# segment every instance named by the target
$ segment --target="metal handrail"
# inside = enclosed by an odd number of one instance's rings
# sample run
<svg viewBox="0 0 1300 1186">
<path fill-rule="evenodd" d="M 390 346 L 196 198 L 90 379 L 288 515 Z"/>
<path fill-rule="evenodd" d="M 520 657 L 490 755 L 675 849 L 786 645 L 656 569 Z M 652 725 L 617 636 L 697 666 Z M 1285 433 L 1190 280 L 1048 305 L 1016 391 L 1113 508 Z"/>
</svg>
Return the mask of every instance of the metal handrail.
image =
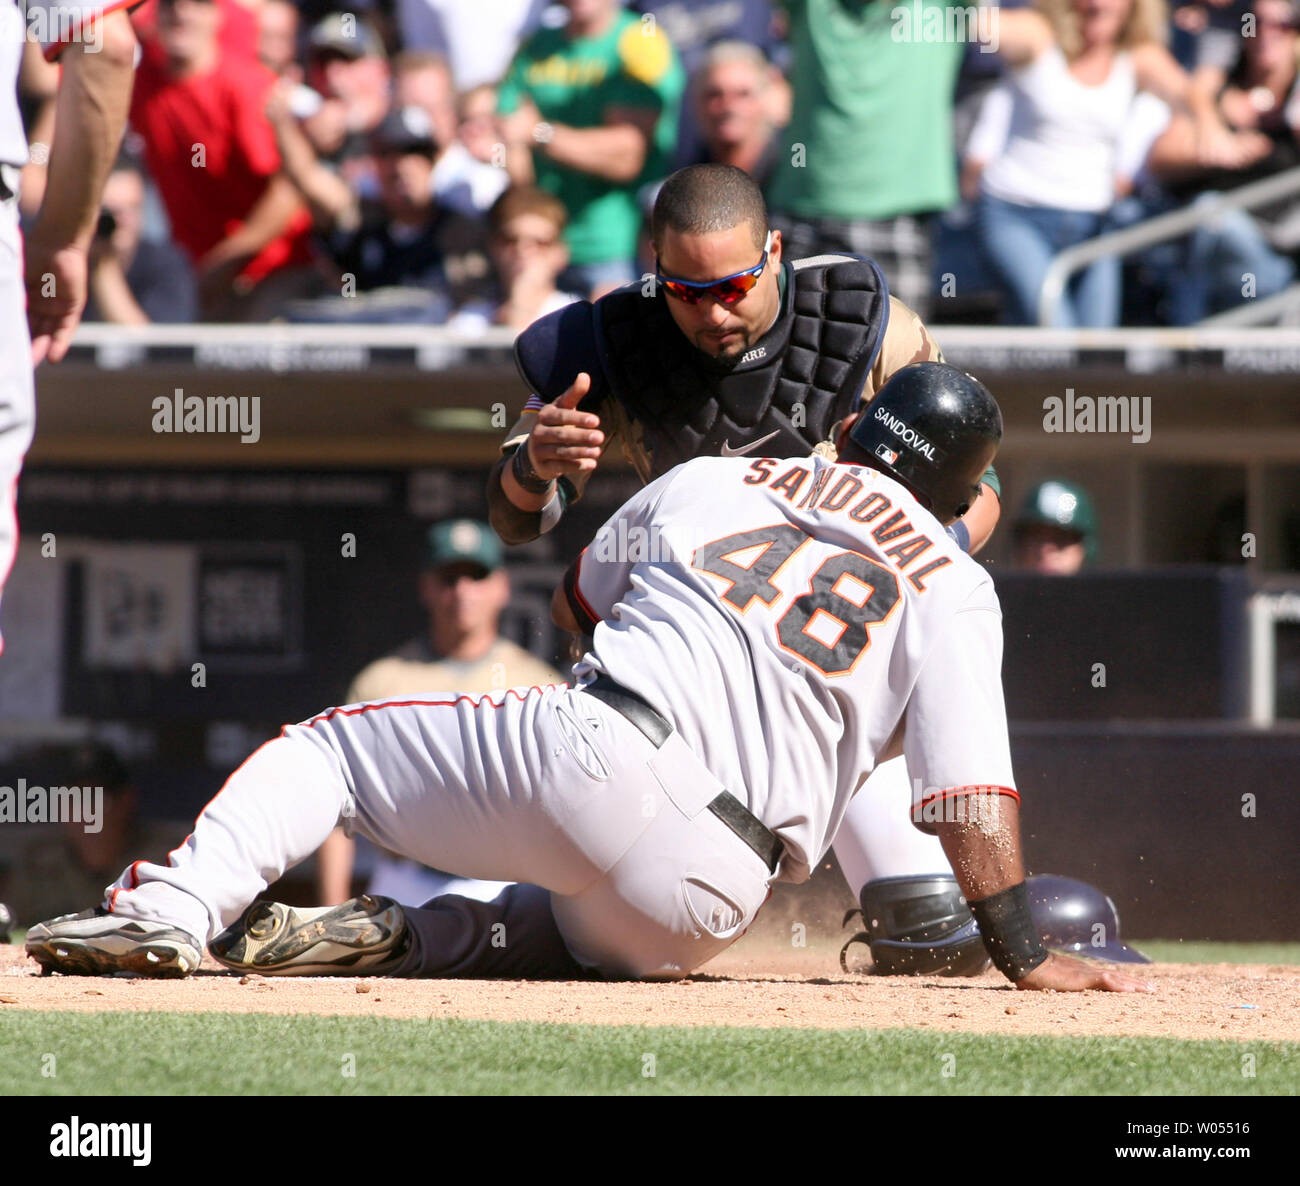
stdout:
<svg viewBox="0 0 1300 1186">
<path fill-rule="evenodd" d="M 1167 214 L 1157 216 L 1125 229 L 1105 234 L 1068 248 L 1055 256 L 1044 275 L 1038 298 L 1038 325 L 1045 328 L 1053 325 L 1066 283 L 1071 275 L 1099 259 L 1115 255 L 1126 255 L 1163 241 L 1181 236 L 1228 210 L 1252 208 L 1300 194 L 1300 166 L 1276 175 Z"/>
<path fill-rule="evenodd" d="M 1197 323 L 1198 327 L 1219 328 L 1252 326 L 1271 320 L 1275 317 L 1285 315 L 1300 307 L 1300 284 L 1293 284 L 1271 297 L 1252 301 L 1206 318 Z"/>
</svg>

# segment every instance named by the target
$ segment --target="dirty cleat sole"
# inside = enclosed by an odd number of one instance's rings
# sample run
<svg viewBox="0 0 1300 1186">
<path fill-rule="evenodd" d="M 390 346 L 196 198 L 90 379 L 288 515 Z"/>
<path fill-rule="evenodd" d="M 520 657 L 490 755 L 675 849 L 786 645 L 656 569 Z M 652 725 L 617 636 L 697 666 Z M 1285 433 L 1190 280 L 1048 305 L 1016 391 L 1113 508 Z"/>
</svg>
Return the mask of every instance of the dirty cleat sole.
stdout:
<svg viewBox="0 0 1300 1186">
<path fill-rule="evenodd" d="M 390 898 L 363 895 L 333 907 L 299 908 L 273 902 L 255 902 L 233 925 L 215 937 L 208 946 L 213 957 L 231 970 L 269 975 L 382 975 L 394 968 L 409 949 L 409 934 L 402 906 Z"/>
<path fill-rule="evenodd" d="M 41 966 L 43 973 L 58 972 L 67 975 L 127 975 L 156 978 L 182 978 L 194 972 L 201 962 L 201 947 L 193 937 L 180 930 L 165 924 L 117 917 L 100 907 L 37 924 L 28 931 L 25 945 L 27 953 Z"/>
</svg>

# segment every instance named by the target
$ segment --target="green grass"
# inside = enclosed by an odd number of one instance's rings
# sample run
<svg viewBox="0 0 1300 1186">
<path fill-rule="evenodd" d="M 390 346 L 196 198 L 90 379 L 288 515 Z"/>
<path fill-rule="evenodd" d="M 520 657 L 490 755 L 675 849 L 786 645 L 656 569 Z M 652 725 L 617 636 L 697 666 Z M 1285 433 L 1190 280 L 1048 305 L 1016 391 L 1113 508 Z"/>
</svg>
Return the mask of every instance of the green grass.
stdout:
<svg viewBox="0 0 1300 1186">
<path fill-rule="evenodd" d="M 1223 963 L 1300 965 L 1300 943 L 1275 942 L 1230 943 L 1222 942 L 1171 940 L 1133 940 L 1131 945 L 1156 962 L 1183 963 Z"/>
<path fill-rule="evenodd" d="M 34 1014 L 0 1013 L 0 1095 L 71 1095 L 139 1092 L 141 1083 L 157 1094 L 616 1094 L 879 1094 L 1300 1095 L 1300 1044 L 1139 1039 L 1008 1037 L 885 1031 L 752 1030 L 727 1028 L 590 1027 L 525 1023 L 253 1015 Z M 1254 1056 L 1254 1077 L 1242 1075 L 1245 1054 Z"/>
</svg>

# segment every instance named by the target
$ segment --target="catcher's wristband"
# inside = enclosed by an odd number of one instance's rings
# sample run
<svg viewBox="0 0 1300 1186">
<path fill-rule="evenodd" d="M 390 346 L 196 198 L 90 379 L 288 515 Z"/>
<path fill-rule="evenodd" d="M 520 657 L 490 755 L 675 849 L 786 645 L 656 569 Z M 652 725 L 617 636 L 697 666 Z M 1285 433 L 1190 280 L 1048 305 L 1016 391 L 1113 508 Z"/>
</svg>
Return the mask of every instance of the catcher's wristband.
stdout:
<svg viewBox="0 0 1300 1186">
<path fill-rule="evenodd" d="M 550 490 L 553 480 L 542 478 L 533 468 L 526 441 L 514 451 L 511 464 L 512 475 L 521 488 L 530 493 L 543 496 Z"/>
<path fill-rule="evenodd" d="M 1049 954 L 1038 936 L 1030 910 L 1026 882 L 1022 882 L 979 901 L 968 903 L 979 928 L 984 944 L 994 965 L 1013 982 L 1019 981 L 1046 960 Z"/>
</svg>

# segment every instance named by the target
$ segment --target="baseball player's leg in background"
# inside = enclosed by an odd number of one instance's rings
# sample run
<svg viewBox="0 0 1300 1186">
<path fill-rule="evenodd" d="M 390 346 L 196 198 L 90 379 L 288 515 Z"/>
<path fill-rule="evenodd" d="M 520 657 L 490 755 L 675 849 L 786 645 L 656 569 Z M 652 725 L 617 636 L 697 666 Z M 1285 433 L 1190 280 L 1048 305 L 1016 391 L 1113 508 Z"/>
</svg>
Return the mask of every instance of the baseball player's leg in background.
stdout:
<svg viewBox="0 0 1300 1186">
<path fill-rule="evenodd" d="M 882 878 L 952 874 L 952 869 L 938 838 L 922 832 L 911 823 L 912 790 L 905 760 L 902 756 L 880 763 L 851 801 L 833 843 L 835 855 L 855 900 L 859 898 L 866 882 Z"/>
<path fill-rule="evenodd" d="M 18 527 L 15 504 L 18 480 L 24 456 L 31 442 L 35 417 L 33 373 L 31 363 L 31 343 L 27 327 L 25 287 L 16 200 L 0 202 L 0 595 L 14 561 L 18 542 Z"/>
<path fill-rule="evenodd" d="M 891 974 L 925 974 L 976 975 L 987 966 L 986 950 L 961 897 L 949 862 L 937 837 L 924 834 L 911 823 L 913 792 L 904 757 L 882 761 L 852 799 L 834 839 L 833 849 L 854 899 L 860 903 L 864 933 L 853 938 L 869 942 L 874 971 Z"/>
<path fill-rule="evenodd" d="M 323 714 L 261 747 L 233 774 L 165 866 L 137 861 L 108 892 L 112 915 L 180 927 L 202 943 L 235 921 L 250 901 L 287 868 L 310 855 L 342 817 L 353 816 L 355 830 L 394 852 L 461 876 L 527 882 L 551 892 L 551 909 L 564 945 L 580 965 L 614 976 L 674 977 L 697 967 L 739 937 L 766 898 L 772 875 L 759 857 L 705 807 L 722 789 L 675 734 L 658 750 L 622 716 L 582 693 L 560 688 L 519 694 L 431 697 L 427 706 L 377 704 Z M 451 896 L 421 914 L 443 914 L 447 930 L 483 924 L 493 906 Z M 536 920 L 536 893 L 526 884 L 507 895 L 506 907 Z M 426 919 L 415 931 L 416 943 L 449 942 Z M 412 962 L 427 967 L 428 957 L 418 952 Z"/>
<path fill-rule="evenodd" d="M 565 948 L 554 921 L 550 893 L 539 886 L 464 878 L 430 869 L 413 861 L 384 858 L 378 862 L 367 886 L 367 895 L 387 897 L 403 905 L 404 921 L 416 938 L 389 974 L 400 977 L 484 977 L 520 979 L 577 978 L 584 972 Z"/>
<path fill-rule="evenodd" d="M 366 893 L 391 898 L 405 905 L 418 905 L 431 899 L 446 895 L 457 895 L 483 902 L 490 902 L 508 887 L 508 883 L 497 881 L 484 881 L 460 877 L 429 869 L 408 860 L 395 860 L 381 856 L 377 861 L 366 888 Z"/>
</svg>

